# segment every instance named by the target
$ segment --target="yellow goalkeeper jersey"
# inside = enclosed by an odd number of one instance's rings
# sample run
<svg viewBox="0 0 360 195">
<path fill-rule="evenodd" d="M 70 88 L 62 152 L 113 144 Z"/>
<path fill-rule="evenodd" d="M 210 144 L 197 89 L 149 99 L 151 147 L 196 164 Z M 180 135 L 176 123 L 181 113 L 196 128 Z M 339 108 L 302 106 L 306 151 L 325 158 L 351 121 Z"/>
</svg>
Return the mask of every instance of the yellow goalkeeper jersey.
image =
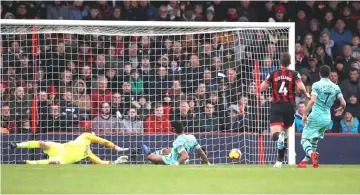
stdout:
<svg viewBox="0 0 360 195">
<path fill-rule="evenodd" d="M 43 151 L 49 155 L 49 158 L 58 158 L 61 162 L 61 164 L 70 164 L 75 163 L 86 158 L 90 155 L 92 155 L 91 148 L 90 150 L 91 141 L 83 134 L 84 135 L 80 135 L 77 139 L 63 144 L 52 142 L 51 147 L 49 150 Z"/>
<path fill-rule="evenodd" d="M 85 141 L 71 141 L 62 145 L 65 145 L 66 151 L 63 157 L 62 158 L 64 164 L 70 164 L 75 163 L 88 157 L 92 153 L 90 149 L 90 143 L 88 143 Z"/>
<path fill-rule="evenodd" d="M 96 164 L 111 164 L 111 161 L 103 161 L 91 152 L 90 146 L 92 143 L 96 143 L 104 145 L 109 148 L 115 148 L 114 143 L 96 136 L 95 134 L 89 133 L 83 133 L 78 137 L 74 140 L 63 144 L 52 142 L 49 150 L 44 150 L 44 152 L 48 154 L 50 158 L 55 158 L 60 160 L 61 164 L 72 164 L 84 159 L 87 158 L 91 161 Z"/>
</svg>

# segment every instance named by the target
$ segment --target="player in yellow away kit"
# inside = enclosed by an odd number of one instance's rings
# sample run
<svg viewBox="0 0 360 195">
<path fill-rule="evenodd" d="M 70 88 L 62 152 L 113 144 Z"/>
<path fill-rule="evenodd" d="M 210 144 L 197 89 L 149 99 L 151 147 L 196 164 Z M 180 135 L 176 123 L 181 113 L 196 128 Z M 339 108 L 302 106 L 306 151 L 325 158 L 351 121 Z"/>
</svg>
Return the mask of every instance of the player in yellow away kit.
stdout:
<svg viewBox="0 0 360 195">
<path fill-rule="evenodd" d="M 34 161 L 28 160 L 17 162 L 17 164 L 72 164 L 84 159 L 88 159 L 95 164 L 119 164 L 124 163 L 128 161 L 128 156 L 121 156 L 115 161 L 104 161 L 92 153 L 90 146 L 91 144 L 96 143 L 101 144 L 109 148 L 115 149 L 118 152 L 130 150 L 127 148 L 122 148 L 107 140 L 99 137 L 92 133 L 83 133 L 74 140 L 63 144 L 54 142 L 36 141 L 30 141 L 19 143 L 10 143 L 10 149 L 19 148 L 41 148 L 49 157 L 49 159 L 43 160 L 38 160 Z"/>
</svg>

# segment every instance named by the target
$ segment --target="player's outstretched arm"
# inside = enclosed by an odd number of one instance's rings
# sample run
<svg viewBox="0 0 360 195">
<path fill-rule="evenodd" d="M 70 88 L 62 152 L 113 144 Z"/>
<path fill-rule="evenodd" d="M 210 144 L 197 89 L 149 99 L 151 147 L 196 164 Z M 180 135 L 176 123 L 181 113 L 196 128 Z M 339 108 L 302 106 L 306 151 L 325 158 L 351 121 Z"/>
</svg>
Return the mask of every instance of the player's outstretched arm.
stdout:
<svg viewBox="0 0 360 195">
<path fill-rule="evenodd" d="M 182 164 L 188 159 L 189 159 L 188 153 L 187 153 L 185 149 L 180 152 L 180 157 L 178 161 L 174 164 L 172 165 L 177 165 Z"/>
<path fill-rule="evenodd" d="M 88 160 L 89 160 L 93 163 L 96 164 L 122 164 L 127 162 L 128 161 L 128 157 L 126 156 L 120 156 L 117 160 L 113 161 L 104 161 L 102 160 L 97 156 L 92 153 L 90 155 L 89 153 Z"/>
<path fill-rule="evenodd" d="M 92 153 L 90 155 L 89 153 L 88 160 L 95 164 L 113 164 L 112 161 L 104 161 L 102 160 L 97 156 Z"/>
<path fill-rule="evenodd" d="M 105 139 L 101 138 L 97 136 L 93 133 L 92 134 L 88 133 L 87 132 L 86 136 L 91 142 L 92 143 L 96 143 L 101 144 L 109 148 L 111 148 L 117 150 L 119 152 L 123 151 L 127 151 L 130 149 L 128 148 L 122 148 L 118 146 L 117 146 L 113 143 L 112 142 Z"/>
<path fill-rule="evenodd" d="M 197 149 L 198 154 L 200 155 L 203 162 L 209 165 L 211 164 L 208 159 L 207 155 L 205 153 L 202 148 L 198 148 L 200 149 Z"/>
</svg>

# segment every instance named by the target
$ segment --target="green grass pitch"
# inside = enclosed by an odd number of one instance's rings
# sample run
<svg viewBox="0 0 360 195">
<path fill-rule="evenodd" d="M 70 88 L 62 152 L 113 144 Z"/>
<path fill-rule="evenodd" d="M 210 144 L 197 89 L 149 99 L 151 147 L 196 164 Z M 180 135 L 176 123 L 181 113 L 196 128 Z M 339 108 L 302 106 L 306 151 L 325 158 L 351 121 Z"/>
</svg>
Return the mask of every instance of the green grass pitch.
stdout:
<svg viewBox="0 0 360 195">
<path fill-rule="evenodd" d="M 343 166 L 337 165 L 327 166 L 323 165 L 317 169 L 310 167 L 306 169 L 297 169 L 292 166 L 286 166 L 281 169 L 275 169 L 268 165 L 261 166 L 245 165 L 219 165 L 209 166 L 201 165 L 197 166 L 191 165 L 180 166 L 174 167 L 170 166 L 150 165 L 120 165 L 116 166 L 96 165 L 65 165 L 61 166 L 31 165 L 1 165 L 1 192 L 7 194 L 82 194 L 86 193 L 99 194 L 217 194 L 267 194 L 271 193 L 286 194 L 360 194 L 360 166 Z"/>
</svg>

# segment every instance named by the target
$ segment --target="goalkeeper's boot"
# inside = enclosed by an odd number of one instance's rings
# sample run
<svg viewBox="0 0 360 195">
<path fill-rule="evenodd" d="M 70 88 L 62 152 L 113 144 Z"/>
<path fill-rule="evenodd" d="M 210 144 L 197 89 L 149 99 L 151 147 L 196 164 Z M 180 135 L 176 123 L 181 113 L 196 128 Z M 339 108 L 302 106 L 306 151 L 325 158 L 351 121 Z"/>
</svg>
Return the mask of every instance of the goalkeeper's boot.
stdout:
<svg viewBox="0 0 360 195">
<path fill-rule="evenodd" d="M 9 144 L 10 150 L 12 150 L 16 148 L 17 148 L 17 144 L 14 142 L 10 142 Z"/>
<path fill-rule="evenodd" d="M 122 164 L 128 162 L 128 158 L 130 157 L 127 156 L 120 156 L 116 161 L 115 159 L 114 164 Z"/>
<path fill-rule="evenodd" d="M 284 162 L 278 161 L 277 160 L 273 167 L 274 168 L 281 168 L 283 163 Z"/>
<path fill-rule="evenodd" d="M 146 156 L 150 155 L 151 153 L 150 149 L 144 144 L 142 144 L 142 148 L 143 152 Z"/>
<path fill-rule="evenodd" d="M 319 166 L 318 161 L 319 157 L 319 153 L 317 152 L 313 152 L 311 155 L 312 165 L 313 163 L 313 168 L 318 168 Z"/>
<path fill-rule="evenodd" d="M 277 141 L 278 150 L 279 148 L 280 150 L 284 148 L 285 142 L 285 138 L 286 134 L 285 131 L 281 131 L 283 132 L 280 132 L 279 137 Z"/>
<path fill-rule="evenodd" d="M 295 167 L 298 168 L 307 168 L 307 161 L 302 161 Z"/>
</svg>

